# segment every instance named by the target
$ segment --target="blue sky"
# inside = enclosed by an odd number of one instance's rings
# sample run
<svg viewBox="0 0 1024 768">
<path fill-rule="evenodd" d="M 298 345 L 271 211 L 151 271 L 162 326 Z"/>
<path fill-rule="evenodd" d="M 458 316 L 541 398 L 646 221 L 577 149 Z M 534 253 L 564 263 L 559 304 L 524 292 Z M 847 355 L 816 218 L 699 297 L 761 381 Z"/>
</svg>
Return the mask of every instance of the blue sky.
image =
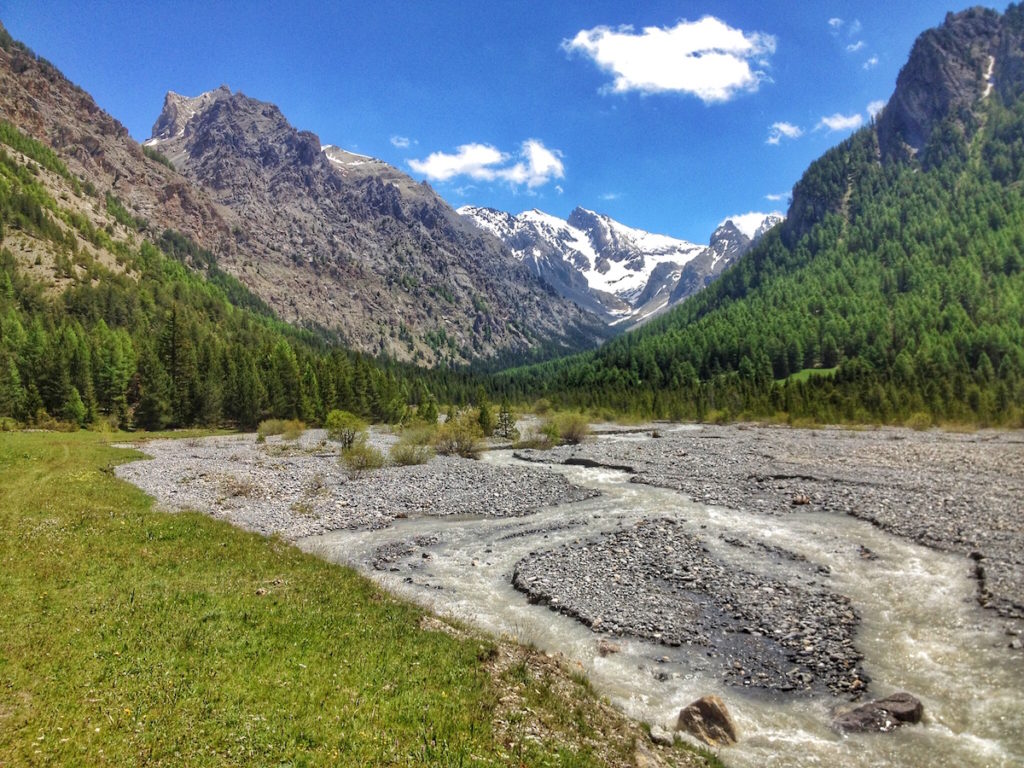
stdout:
<svg viewBox="0 0 1024 768">
<path fill-rule="evenodd" d="M 843 138 L 890 94 L 917 34 L 973 3 L 956 0 L 875 1 L 649 2 L 443 2 L 157 2 L 0 0 L 0 18 L 11 32 L 88 91 L 140 141 L 148 137 L 168 89 L 191 96 L 223 84 L 279 106 L 293 125 L 319 134 L 321 142 L 379 157 L 430 183 L 454 206 L 472 203 L 516 212 L 535 207 L 565 217 L 577 204 L 606 213 L 626 224 L 703 243 L 726 215 L 787 208 L 786 196 L 810 161 Z"/>
</svg>

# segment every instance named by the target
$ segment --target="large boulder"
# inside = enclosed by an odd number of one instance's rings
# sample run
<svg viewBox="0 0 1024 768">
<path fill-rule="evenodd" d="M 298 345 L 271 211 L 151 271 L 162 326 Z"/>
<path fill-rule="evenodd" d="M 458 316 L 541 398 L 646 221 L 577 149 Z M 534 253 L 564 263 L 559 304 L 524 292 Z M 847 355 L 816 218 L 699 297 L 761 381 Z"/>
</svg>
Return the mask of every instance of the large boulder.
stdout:
<svg viewBox="0 0 1024 768">
<path fill-rule="evenodd" d="M 919 723 L 923 714 L 923 705 L 917 698 L 906 692 L 899 692 L 878 700 L 873 701 L 838 716 L 832 724 L 835 729 L 844 733 L 887 732 L 908 723 Z"/>
<path fill-rule="evenodd" d="M 734 724 L 723 701 L 717 696 L 709 695 L 695 701 L 680 711 L 675 730 L 685 731 L 711 746 L 724 746 L 737 743 L 737 732 Z"/>
</svg>

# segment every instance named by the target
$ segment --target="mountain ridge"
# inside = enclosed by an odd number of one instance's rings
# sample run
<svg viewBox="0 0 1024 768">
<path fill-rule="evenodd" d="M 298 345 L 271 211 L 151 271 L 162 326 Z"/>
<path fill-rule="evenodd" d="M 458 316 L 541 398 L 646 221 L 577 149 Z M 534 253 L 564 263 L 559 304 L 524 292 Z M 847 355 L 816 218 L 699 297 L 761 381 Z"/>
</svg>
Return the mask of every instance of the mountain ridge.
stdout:
<svg viewBox="0 0 1024 768">
<path fill-rule="evenodd" d="M 164 153 L 188 178 L 247 223 L 247 242 L 269 245 L 254 260 L 241 248 L 223 264 L 289 321 L 310 321 L 338 329 L 347 343 L 365 351 L 423 363 L 460 362 L 511 354 L 526 357 L 543 349 L 565 351 L 592 346 L 605 335 L 597 321 L 535 280 L 498 241 L 468 225 L 427 185 L 382 162 L 322 145 L 315 134 L 293 128 L 277 107 L 222 87 L 193 98 L 169 92 L 147 145 Z"/>
<path fill-rule="evenodd" d="M 486 207 L 467 205 L 456 210 L 481 228 L 497 236 L 535 274 L 562 295 L 601 315 L 611 325 L 629 325 L 644 321 L 703 289 L 770 229 L 784 219 L 780 214 L 748 214 L 741 218 L 745 233 L 729 219 L 724 220 L 712 235 L 707 246 L 630 227 L 607 216 L 578 206 L 564 220 L 533 208 L 516 215 Z"/>
</svg>

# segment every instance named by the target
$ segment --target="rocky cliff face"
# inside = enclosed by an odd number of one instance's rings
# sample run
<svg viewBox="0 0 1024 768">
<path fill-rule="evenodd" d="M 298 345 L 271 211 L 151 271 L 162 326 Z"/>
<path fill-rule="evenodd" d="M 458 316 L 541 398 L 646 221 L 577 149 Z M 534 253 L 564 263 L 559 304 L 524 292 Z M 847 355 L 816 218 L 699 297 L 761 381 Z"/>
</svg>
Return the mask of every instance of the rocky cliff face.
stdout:
<svg viewBox="0 0 1024 768">
<path fill-rule="evenodd" d="M 917 155 L 925 148 L 935 129 L 944 121 L 951 121 L 970 134 L 976 126 L 976 105 L 993 90 L 1002 92 L 1008 88 L 1015 93 L 1024 74 L 1024 52 L 1021 48 L 1020 10 L 1018 6 L 1010 8 L 1005 16 L 989 9 L 975 8 L 956 14 L 948 14 L 943 24 L 920 35 L 914 45 L 907 63 L 900 72 L 895 90 L 877 123 L 880 151 L 884 159 L 898 159 Z"/>
<path fill-rule="evenodd" d="M 321 145 L 317 135 L 293 128 L 277 107 L 222 87 L 193 99 L 170 93 L 147 144 L 160 150 L 190 179 L 247 224 L 234 255 L 223 263 L 287 320 L 323 326 L 340 333 L 350 345 L 366 351 L 429 364 L 444 360 L 458 362 L 498 355 L 526 355 L 543 346 L 568 352 L 595 343 L 602 333 L 597 320 L 543 286 L 493 238 L 467 224 L 427 184 L 420 184 L 383 162 Z"/>
</svg>

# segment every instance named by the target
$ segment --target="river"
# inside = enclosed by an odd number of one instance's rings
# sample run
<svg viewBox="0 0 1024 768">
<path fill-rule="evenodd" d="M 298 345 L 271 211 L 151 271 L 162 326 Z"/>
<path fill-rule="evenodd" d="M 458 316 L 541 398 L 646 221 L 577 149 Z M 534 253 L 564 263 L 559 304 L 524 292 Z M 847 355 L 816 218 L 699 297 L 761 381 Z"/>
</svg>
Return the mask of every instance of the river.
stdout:
<svg viewBox="0 0 1024 768">
<path fill-rule="evenodd" d="M 721 752 L 724 762 L 737 768 L 779 766 L 1019 766 L 1024 765 L 1024 656 L 1010 651 L 1003 626 L 977 604 L 969 559 L 937 551 L 892 536 L 861 520 L 833 514 L 796 512 L 771 518 L 697 504 L 672 491 L 629 482 L 630 476 L 618 470 L 555 465 L 571 482 L 602 491 L 600 497 L 512 519 L 410 517 L 377 531 L 337 531 L 300 540 L 300 546 L 333 561 L 354 566 L 390 590 L 439 614 L 565 657 L 581 667 L 597 689 L 630 716 L 651 723 L 671 724 L 680 708 L 703 695 L 715 693 L 725 701 L 740 731 L 740 743 Z M 862 667 L 870 676 L 872 697 L 906 689 L 923 701 L 925 722 L 886 734 L 840 736 L 830 728 L 834 710 L 848 702 L 827 694 L 804 695 L 756 693 L 727 686 L 703 648 L 666 646 L 627 637 L 610 637 L 622 650 L 603 656 L 597 652 L 600 635 L 574 619 L 530 602 L 510 585 L 514 565 L 527 555 L 627 527 L 651 518 L 672 518 L 704 539 L 709 550 L 739 568 L 747 567 L 745 550 L 724 544 L 720 534 L 756 540 L 800 554 L 813 564 L 829 567 L 828 588 L 849 598 L 861 619 L 855 642 L 864 657 Z M 491 451 L 482 460 L 515 465 L 518 461 L 509 451 Z M 388 561 L 380 561 L 381 546 L 395 545 Z M 862 556 L 866 546 L 876 558 Z M 619 435 L 605 440 L 637 439 Z"/>
</svg>

